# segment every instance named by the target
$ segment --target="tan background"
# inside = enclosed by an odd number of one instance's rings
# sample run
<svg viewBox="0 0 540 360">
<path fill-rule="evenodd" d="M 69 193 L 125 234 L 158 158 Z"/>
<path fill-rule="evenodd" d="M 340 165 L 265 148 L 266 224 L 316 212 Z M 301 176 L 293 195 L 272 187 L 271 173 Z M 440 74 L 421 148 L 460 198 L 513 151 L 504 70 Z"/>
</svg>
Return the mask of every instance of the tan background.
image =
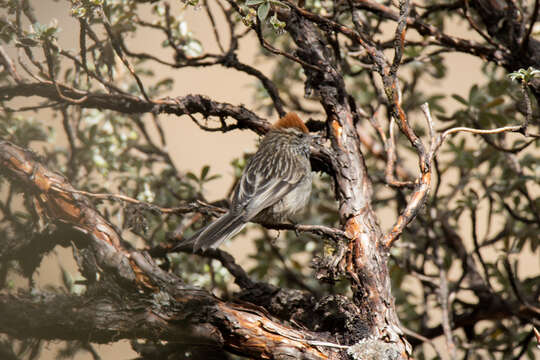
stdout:
<svg viewBox="0 0 540 360">
<path fill-rule="evenodd" d="M 175 116 L 162 115 L 161 119 L 164 127 L 172 158 L 181 171 L 198 170 L 204 165 L 210 165 L 213 173 L 223 174 L 222 178 L 212 183 L 208 188 L 208 196 L 210 200 L 222 198 L 230 187 L 231 173 L 230 161 L 246 151 L 252 151 L 255 147 L 256 135 L 247 131 L 237 131 L 225 134 L 203 132 L 186 117 L 179 118 Z M 174 90 L 170 92 L 169 96 L 183 96 L 189 94 L 204 94 L 215 100 L 238 104 L 252 105 L 252 90 L 257 80 L 235 70 L 216 67 L 172 70 L 156 64 L 154 68 L 157 78 L 168 76 L 175 78 Z M 481 64 L 477 58 L 463 54 L 445 55 L 448 61 L 448 74 L 443 81 L 422 84 L 423 88 L 428 91 L 442 92 L 448 95 L 455 93 L 467 98 L 469 86 L 481 82 L 480 68 Z M 68 1 L 55 2 L 48 0 L 32 0 L 39 22 L 48 23 L 54 18 L 58 19 L 62 31 L 59 36 L 61 46 L 67 49 L 76 48 L 79 32 L 77 23 L 70 16 Z M 70 249 L 57 248 L 44 262 L 39 271 L 38 283 L 41 288 L 48 284 L 61 284 L 58 260 L 65 268 L 76 269 Z M 203 44 L 206 50 L 217 51 L 209 23 L 203 11 L 195 11 L 190 8 L 183 13 L 184 18 L 188 21 L 190 29 Z M 159 54 L 166 53 L 172 62 L 172 52 L 161 48 L 162 35 L 156 32 L 146 31 L 141 33 L 135 38 L 129 39 L 128 43 L 132 50 Z M 126 341 L 110 345 L 98 345 L 97 349 L 104 360 L 111 359 L 127 359 L 137 357 Z M 255 64 L 255 55 L 258 50 L 258 44 L 253 37 L 248 37 L 241 43 L 240 60 L 250 64 Z M 251 249 L 250 242 L 236 240 L 227 249 L 243 262 Z M 45 347 L 42 359 L 52 359 L 59 345 L 51 343 Z M 452 29 L 446 29 L 449 33 L 471 38 L 461 23 Z M 58 126 L 58 120 L 47 118 L 48 114 L 44 112 L 34 116 Z M 393 216 L 381 216 L 385 228 L 389 227 L 393 221 Z M 268 75 L 269 64 L 256 63 L 257 67 Z M 77 359 L 92 359 L 89 354 L 80 354 Z M 218 26 L 224 25 L 222 19 L 217 16 Z M 450 111 L 454 105 L 453 100 L 448 100 Z M 531 258 L 532 263 L 538 264 L 537 258 Z M 142 5 L 140 9 L 149 9 Z M 177 8 L 174 14 L 180 14 Z M 66 141 L 60 137 L 57 141 Z M 150 15 L 143 17 L 150 20 Z"/>
</svg>

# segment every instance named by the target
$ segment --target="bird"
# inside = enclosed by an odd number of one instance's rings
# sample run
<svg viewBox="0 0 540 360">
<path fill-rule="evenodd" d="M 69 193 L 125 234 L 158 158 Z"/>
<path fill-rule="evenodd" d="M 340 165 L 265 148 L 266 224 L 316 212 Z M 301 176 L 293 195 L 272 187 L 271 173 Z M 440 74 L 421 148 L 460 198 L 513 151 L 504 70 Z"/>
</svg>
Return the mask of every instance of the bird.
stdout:
<svg viewBox="0 0 540 360">
<path fill-rule="evenodd" d="M 194 253 L 211 249 L 216 249 L 224 242 L 237 234 L 250 222 L 266 224 L 276 224 L 291 220 L 292 216 L 307 205 L 309 201 L 312 187 L 312 173 L 310 159 L 310 148 L 313 138 L 305 124 L 296 113 L 290 112 L 278 120 L 271 128 L 261 141 L 257 151 L 249 160 L 233 192 L 229 210 L 223 215 L 207 226 L 197 232 L 189 239 L 179 244 L 184 246 L 187 244 L 192 245 Z"/>
</svg>

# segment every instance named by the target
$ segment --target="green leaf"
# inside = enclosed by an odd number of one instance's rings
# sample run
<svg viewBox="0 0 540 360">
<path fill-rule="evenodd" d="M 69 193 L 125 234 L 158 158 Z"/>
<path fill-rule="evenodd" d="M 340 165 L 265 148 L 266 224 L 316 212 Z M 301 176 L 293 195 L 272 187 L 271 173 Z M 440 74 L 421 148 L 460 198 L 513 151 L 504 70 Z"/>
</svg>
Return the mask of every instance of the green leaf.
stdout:
<svg viewBox="0 0 540 360">
<path fill-rule="evenodd" d="M 532 67 L 527 68 L 529 69 L 520 69 L 516 72 L 513 72 L 508 75 L 512 80 L 516 80 L 523 81 L 527 83 L 539 74 L 540 74 L 540 70 L 536 69 Z"/>
<path fill-rule="evenodd" d="M 202 168 L 200 178 L 201 180 L 205 180 L 205 179 L 208 174 L 210 167 L 207 165 Z"/>
<path fill-rule="evenodd" d="M 273 13 L 275 14 L 271 17 L 270 18 L 270 24 L 273 26 L 274 30 L 278 31 L 278 33 L 282 31 L 285 28 L 286 24 L 285 22 L 280 21 L 277 17 L 277 13 Z"/>
<path fill-rule="evenodd" d="M 186 175 L 186 177 L 196 182 L 200 181 L 199 180 L 196 175 L 191 172 L 188 172 Z"/>
<path fill-rule="evenodd" d="M 459 95 L 455 94 L 453 94 L 452 97 L 453 98 L 464 105 L 468 106 L 469 104 L 464 98 Z"/>
<path fill-rule="evenodd" d="M 246 1 L 245 5 L 248 6 L 257 5 L 262 3 L 266 0 L 249 0 L 247 1 Z"/>
<path fill-rule="evenodd" d="M 476 84 L 471 87 L 471 88 L 469 92 L 469 100 L 468 98 L 469 104 L 470 104 L 474 106 L 480 106 L 485 102 L 484 99 L 484 95 L 477 84 Z"/>
<path fill-rule="evenodd" d="M 261 22 L 263 22 L 266 18 L 268 15 L 270 8 L 270 4 L 269 2 L 265 2 L 258 7 L 257 12 L 258 17 Z"/>
<path fill-rule="evenodd" d="M 504 98 L 502 97 L 498 97 L 490 101 L 484 105 L 484 108 L 487 109 L 494 107 L 495 107 L 504 103 Z"/>
</svg>

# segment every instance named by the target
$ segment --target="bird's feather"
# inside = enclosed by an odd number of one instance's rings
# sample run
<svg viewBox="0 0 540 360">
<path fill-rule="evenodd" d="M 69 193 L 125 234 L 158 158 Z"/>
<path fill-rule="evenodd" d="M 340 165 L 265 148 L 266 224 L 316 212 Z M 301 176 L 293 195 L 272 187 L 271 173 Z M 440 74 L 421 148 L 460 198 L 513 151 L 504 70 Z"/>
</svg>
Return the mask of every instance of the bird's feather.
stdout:
<svg viewBox="0 0 540 360">
<path fill-rule="evenodd" d="M 235 214 L 228 212 L 196 234 L 192 237 L 193 247 L 193 251 L 196 252 L 200 250 L 205 251 L 208 249 L 215 249 L 221 245 L 225 241 L 229 239 L 241 231 L 246 224 L 246 221 L 241 214 Z"/>
<path fill-rule="evenodd" d="M 272 163 L 273 158 L 279 158 L 278 154 L 273 153 L 272 156 L 266 159 L 257 159 L 250 162 L 235 191 L 233 203 L 246 205 L 241 209 L 234 209 L 238 212 L 243 212 L 248 221 L 254 218 L 258 213 L 274 204 L 294 189 L 307 173 L 295 171 L 289 171 L 290 166 L 301 168 L 301 167 L 291 163 L 295 161 L 291 159 L 275 167 Z M 259 167 L 258 169 L 253 167 Z"/>
</svg>

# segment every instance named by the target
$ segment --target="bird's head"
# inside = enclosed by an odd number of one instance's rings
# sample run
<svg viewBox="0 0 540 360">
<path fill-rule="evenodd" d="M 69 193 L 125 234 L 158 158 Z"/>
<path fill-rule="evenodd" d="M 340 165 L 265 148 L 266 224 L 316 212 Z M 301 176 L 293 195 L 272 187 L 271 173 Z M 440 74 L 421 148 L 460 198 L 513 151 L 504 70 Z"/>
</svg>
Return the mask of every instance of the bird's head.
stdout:
<svg viewBox="0 0 540 360">
<path fill-rule="evenodd" d="M 293 112 L 289 112 L 275 123 L 273 125 L 271 130 L 275 130 L 289 133 L 308 140 L 310 143 L 313 142 L 319 143 L 322 139 L 321 135 L 317 133 L 310 133 L 305 123 L 301 120 L 297 114 Z"/>
<path fill-rule="evenodd" d="M 273 124 L 271 132 L 279 136 L 278 134 L 282 134 L 286 135 L 286 143 L 294 148 L 297 147 L 304 153 L 309 155 L 310 149 L 314 142 L 318 142 L 319 135 L 310 133 L 307 127 L 295 112 L 290 112 Z"/>
</svg>

